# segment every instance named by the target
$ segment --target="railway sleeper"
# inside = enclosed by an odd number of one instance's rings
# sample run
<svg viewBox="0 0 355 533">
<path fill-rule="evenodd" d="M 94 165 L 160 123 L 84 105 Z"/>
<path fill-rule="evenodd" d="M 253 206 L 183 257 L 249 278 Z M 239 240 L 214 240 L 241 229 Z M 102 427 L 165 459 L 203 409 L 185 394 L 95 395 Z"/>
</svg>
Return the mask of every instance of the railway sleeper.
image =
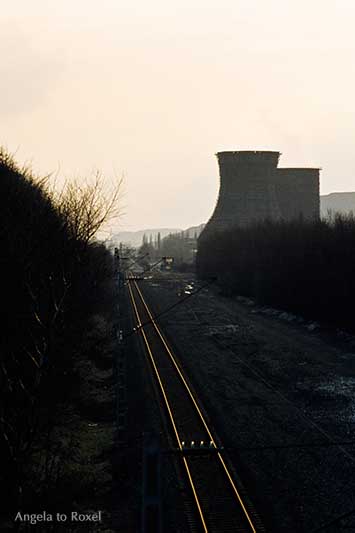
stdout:
<svg viewBox="0 0 355 533">
<path fill-rule="evenodd" d="M 202 456 L 206 456 L 215 454 L 224 450 L 224 447 L 216 447 L 212 442 L 196 441 L 191 441 L 189 444 L 184 441 L 182 443 L 182 448 L 173 448 L 171 453 L 174 453 L 185 456 L 195 455 Z"/>
</svg>

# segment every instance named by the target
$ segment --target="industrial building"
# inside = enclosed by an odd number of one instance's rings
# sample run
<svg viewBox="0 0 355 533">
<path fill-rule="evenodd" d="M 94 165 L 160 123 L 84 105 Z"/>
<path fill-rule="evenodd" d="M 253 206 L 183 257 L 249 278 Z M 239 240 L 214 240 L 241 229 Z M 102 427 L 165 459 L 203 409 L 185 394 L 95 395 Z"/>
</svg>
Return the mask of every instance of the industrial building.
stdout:
<svg viewBox="0 0 355 533">
<path fill-rule="evenodd" d="M 272 151 L 226 151 L 217 153 L 220 176 L 220 191 L 215 209 L 203 232 L 202 237 L 211 231 L 224 230 L 236 225 L 245 226 L 255 221 L 268 219 L 275 220 L 289 220 L 300 217 L 310 220 L 319 218 L 320 208 L 319 185 L 319 168 L 278 168 L 280 152 Z"/>
</svg>

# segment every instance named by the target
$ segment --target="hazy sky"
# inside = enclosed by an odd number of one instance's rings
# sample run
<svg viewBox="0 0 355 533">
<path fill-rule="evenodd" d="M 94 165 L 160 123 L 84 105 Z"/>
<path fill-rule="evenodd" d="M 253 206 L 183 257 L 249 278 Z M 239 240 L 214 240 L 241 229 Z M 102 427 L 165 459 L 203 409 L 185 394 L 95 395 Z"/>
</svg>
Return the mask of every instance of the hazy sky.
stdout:
<svg viewBox="0 0 355 533">
<path fill-rule="evenodd" d="M 120 228 L 130 230 L 146 227 L 185 227 L 206 221 L 213 211 L 218 190 L 218 172 L 215 154 L 219 150 L 268 149 L 282 151 L 281 166 L 321 166 L 321 193 L 355 190 L 355 2 L 351 0 L 135 0 L 14 0 L 3 3 L 1 11 L 0 111 L 1 115 L 0 143 L 16 154 L 18 162 L 32 161 L 33 168 L 42 174 L 59 170 L 60 176 L 86 176 L 96 167 L 112 178 L 125 174 L 124 216 Z"/>
</svg>

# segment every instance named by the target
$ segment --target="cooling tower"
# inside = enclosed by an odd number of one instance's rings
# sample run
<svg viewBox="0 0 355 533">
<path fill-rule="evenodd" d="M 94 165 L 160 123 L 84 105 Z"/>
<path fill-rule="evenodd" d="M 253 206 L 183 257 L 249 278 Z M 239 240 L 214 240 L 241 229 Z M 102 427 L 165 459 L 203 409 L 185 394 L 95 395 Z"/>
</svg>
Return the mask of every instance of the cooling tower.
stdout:
<svg viewBox="0 0 355 533">
<path fill-rule="evenodd" d="M 255 221 L 269 219 L 275 220 L 280 219 L 288 220 L 301 216 L 308 219 L 319 217 L 319 169 L 291 168 L 277 168 L 280 153 L 273 151 L 229 151 L 217 153 L 220 177 L 220 190 L 215 209 L 201 236 L 204 236 L 211 231 L 219 231 L 235 226 L 245 226 Z"/>
<path fill-rule="evenodd" d="M 280 168 L 276 170 L 275 179 L 275 186 L 277 193 L 277 197 L 281 213 L 283 219 L 288 220 L 301 216 L 305 219 L 312 219 L 319 218 L 320 214 L 319 168 Z"/>
<path fill-rule="evenodd" d="M 222 230 L 235 225 L 246 225 L 254 220 L 270 217 L 273 209 L 272 203 L 276 203 L 273 188 L 273 176 L 278 163 L 280 152 L 250 151 L 242 151 L 238 152 L 217 152 L 220 176 L 220 190 L 216 206 L 213 214 L 204 230 Z"/>
</svg>

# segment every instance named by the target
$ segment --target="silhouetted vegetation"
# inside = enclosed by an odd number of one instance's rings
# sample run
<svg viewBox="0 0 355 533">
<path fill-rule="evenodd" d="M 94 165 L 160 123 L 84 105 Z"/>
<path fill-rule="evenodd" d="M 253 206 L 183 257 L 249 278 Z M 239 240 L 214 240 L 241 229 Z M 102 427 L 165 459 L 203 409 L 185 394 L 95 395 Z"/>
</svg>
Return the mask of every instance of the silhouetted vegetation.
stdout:
<svg viewBox="0 0 355 533">
<path fill-rule="evenodd" d="M 62 194 L 56 197 L 50 192 L 49 179 L 37 179 L 29 169 L 18 167 L 11 156 L 2 150 L 0 154 L 0 222 L 2 301 L 2 316 L 0 326 L 0 485 L 7 489 L 0 507 L 10 516 L 28 502 L 26 472 L 35 446 L 40 442 L 38 479 L 32 479 L 32 485 L 42 484 L 43 488 L 58 478 L 59 460 L 50 450 L 51 434 L 60 404 L 80 386 L 74 364 L 82 353 L 85 339 L 88 357 L 99 358 L 99 352 L 88 340 L 88 329 L 95 329 L 90 322 L 94 314 L 109 329 L 113 304 L 113 257 L 103 245 L 92 241 L 96 232 L 115 210 L 118 189 L 106 203 L 98 176 L 93 184 L 81 188 L 72 184 L 67 185 Z"/>
<path fill-rule="evenodd" d="M 226 294 L 237 294 L 255 298 L 257 302 L 296 312 L 308 318 L 354 330 L 355 327 L 352 310 L 355 294 L 355 219 L 353 215 L 336 215 L 327 219 L 311 222 L 300 219 L 290 222 L 276 222 L 266 221 L 246 227 L 234 227 L 227 231 L 201 236 L 197 257 L 197 269 L 200 277 L 218 276 L 218 282 Z"/>
<path fill-rule="evenodd" d="M 195 258 L 195 254 L 197 246 L 197 237 L 195 234 L 192 238 L 188 232 L 183 231 L 174 234 L 170 234 L 163 238 L 161 238 L 159 233 L 153 241 L 152 237 L 148 240 L 144 234 L 142 245 L 139 250 L 139 256 L 145 256 L 143 263 L 148 265 L 148 257 L 153 262 L 159 261 L 164 256 L 174 257 L 173 269 L 184 271 L 190 271 L 194 269 Z"/>
</svg>

